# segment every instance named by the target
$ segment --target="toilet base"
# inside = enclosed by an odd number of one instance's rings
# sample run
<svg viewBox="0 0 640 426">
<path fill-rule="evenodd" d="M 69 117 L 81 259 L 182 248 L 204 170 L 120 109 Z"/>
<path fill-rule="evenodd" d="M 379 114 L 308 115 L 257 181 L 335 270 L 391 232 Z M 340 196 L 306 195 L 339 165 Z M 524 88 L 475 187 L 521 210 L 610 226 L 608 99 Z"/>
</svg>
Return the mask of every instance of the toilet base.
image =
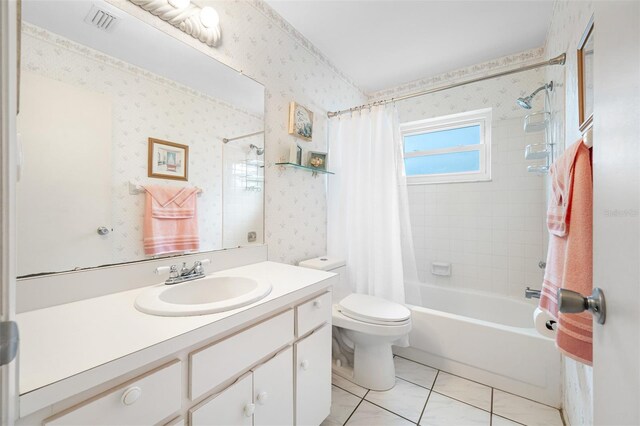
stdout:
<svg viewBox="0 0 640 426">
<path fill-rule="evenodd" d="M 395 366 L 393 360 L 392 348 L 390 344 L 381 344 L 373 346 L 364 346 L 356 345 L 354 353 L 354 371 L 353 375 L 355 383 L 366 388 L 377 391 L 385 391 L 395 387 Z"/>
</svg>

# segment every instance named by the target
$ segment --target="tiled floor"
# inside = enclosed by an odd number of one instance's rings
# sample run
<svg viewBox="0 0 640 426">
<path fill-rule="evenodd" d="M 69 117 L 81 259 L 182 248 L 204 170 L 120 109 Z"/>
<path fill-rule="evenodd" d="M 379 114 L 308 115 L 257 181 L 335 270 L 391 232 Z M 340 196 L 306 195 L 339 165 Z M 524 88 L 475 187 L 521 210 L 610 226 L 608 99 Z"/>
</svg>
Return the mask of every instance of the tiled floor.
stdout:
<svg viewBox="0 0 640 426">
<path fill-rule="evenodd" d="M 363 388 L 335 375 L 333 377 L 331 414 L 321 426 L 358 425 L 368 426 L 389 425 L 461 426 L 466 425 L 507 426 L 523 424 L 533 426 L 563 426 L 560 410 L 511 394 L 399 357 L 395 357 L 396 375 L 396 386 L 388 392 L 378 392 Z"/>
</svg>

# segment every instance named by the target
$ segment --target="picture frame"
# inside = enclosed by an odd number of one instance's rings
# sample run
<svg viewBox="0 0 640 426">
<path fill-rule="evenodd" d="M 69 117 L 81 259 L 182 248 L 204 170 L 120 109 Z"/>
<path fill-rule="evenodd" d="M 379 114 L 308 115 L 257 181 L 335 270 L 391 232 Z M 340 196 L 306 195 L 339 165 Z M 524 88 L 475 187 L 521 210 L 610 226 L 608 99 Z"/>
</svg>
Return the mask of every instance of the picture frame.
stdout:
<svg viewBox="0 0 640 426">
<path fill-rule="evenodd" d="M 312 141 L 313 133 L 313 112 L 294 101 L 290 103 L 289 112 L 289 126 L 288 133 L 294 136 L 309 142 Z"/>
<path fill-rule="evenodd" d="M 188 181 L 189 154 L 189 146 L 185 145 L 153 138 L 148 138 L 148 177 L 155 178 Z"/>
<path fill-rule="evenodd" d="M 328 153 L 324 152 L 310 151 L 308 155 L 307 166 L 314 169 L 322 170 L 326 171 L 327 169 Z"/>
<path fill-rule="evenodd" d="M 578 88 L 579 128 L 582 133 L 590 126 L 593 120 L 594 92 L 593 66 L 594 52 L 594 20 L 592 16 L 586 28 L 578 45 L 577 54 Z"/>
</svg>

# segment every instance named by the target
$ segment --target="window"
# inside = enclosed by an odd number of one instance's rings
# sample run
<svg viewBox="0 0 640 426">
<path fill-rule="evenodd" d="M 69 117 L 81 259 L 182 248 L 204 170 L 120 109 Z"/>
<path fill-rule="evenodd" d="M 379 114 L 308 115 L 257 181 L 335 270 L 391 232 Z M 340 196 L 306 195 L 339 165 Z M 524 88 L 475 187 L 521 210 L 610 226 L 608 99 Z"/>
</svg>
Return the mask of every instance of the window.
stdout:
<svg viewBox="0 0 640 426">
<path fill-rule="evenodd" d="M 401 129 L 404 147 L 404 158 L 408 184 L 481 181 L 490 180 L 490 158 L 491 109 L 490 108 L 401 124 Z"/>
</svg>

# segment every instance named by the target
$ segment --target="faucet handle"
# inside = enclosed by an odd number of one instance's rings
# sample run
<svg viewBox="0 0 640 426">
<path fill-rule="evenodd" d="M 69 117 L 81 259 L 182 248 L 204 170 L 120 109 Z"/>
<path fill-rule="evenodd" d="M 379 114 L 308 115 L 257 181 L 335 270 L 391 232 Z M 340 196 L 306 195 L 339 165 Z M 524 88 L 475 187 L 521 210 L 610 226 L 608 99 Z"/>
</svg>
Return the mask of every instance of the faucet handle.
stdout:
<svg viewBox="0 0 640 426">
<path fill-rule="evenodd" d="M 203 265 L 206 264 L 210 263 L 210 260 L 208 259 L 202 259 L 204 260 L 195 261 L 194 264 L 194 268 L 196 273 L 200 274 L 204 274 L 204 270 Z"/>
<path fill-rule="evenodd" d="M 167 273 L 168 271 L 173 277 L 173 274 L 177 273 L 177 265 L 173 265 L 169 266 L 163 266 L 157 267 L 154 271 L 154 273 L 158 275 Z"/>
</svg>

